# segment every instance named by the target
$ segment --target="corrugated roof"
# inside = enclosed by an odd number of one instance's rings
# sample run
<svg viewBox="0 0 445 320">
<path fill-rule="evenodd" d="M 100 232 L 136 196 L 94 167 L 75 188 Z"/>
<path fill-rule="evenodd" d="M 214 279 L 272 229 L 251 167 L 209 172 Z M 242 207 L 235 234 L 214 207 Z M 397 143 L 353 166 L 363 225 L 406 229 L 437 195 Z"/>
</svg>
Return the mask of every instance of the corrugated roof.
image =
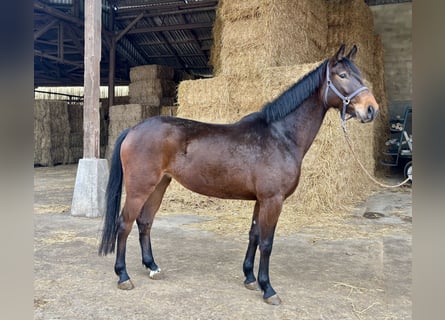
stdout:
<svg viewBox="0 0 445 320">
<path fill-rule="evenodd" d="M 152 64 L 167 65 L 196 76 L 208 77 L 212 75 L 212 69 L 209 63 L 213 24 L 218 0 L 103 0 L 102 26 L 103 24 L 101 70 L 102 84 L 107 84 L 108 78 L 110 39 L 128 30 L 117 43 L 116 52 L 116 84 L 125 84 L 129 82 L 129 69 L 137 65 Z M 34 49 L 35 85 L 83 85 L 83 1 L 69 0 L 35 0 L 34 5 Z"/>
</svg>

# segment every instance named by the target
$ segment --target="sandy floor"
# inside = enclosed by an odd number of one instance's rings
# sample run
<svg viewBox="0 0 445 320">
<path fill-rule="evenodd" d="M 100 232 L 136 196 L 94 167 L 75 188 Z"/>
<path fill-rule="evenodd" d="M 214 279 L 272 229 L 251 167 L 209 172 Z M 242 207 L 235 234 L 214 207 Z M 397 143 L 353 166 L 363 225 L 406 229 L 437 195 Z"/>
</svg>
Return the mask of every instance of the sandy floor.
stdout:
<svg viewBox="0 0 445 320">
<path fill-rule="evenodd" d="M 411 319 L 411 236 L 412 226 L 411 191 L 409 187 L 377 192 L 340 219 L 327 219 L 322 223 L 303 223 L 293 230 L 278 225 L 270 267 L 271 282 L 283 301 L 282 305 L 275 307 L 262 303 L 261 293 L 246 290 L 243 285 L 242 263 L 246 247 L 250 212 L 242 210 L 238 213 L 224 212 L 224 207 L 211 199 L 198 196 L 196 204 L 191 206 L 191 200 L 180 193 L 166 195 L 165 203 L 155 221 L 152 233 L 154 255 L 164 274 L 164 279 L 157 281 L 149 280 L 147 271 L 142 267 L 136 229 L 134 227 L 128 242 L 127 267 L 135 287 L 133 291 L 121 291 L 116 288 L 117 278 L 113 272 L 114 256 L 98 257 L 97 249 L 102 220 L 74 217 L 69 214 L 76 170 L 76 165 L 35 169 L 35 254 L 35 319 L 79 319 L 79 314 L 84 319 L 146 319 L 151 317 L 160 319 Z M 228 219 L 230 215 L 239 215 L 238 219 Z"/>
</svg>

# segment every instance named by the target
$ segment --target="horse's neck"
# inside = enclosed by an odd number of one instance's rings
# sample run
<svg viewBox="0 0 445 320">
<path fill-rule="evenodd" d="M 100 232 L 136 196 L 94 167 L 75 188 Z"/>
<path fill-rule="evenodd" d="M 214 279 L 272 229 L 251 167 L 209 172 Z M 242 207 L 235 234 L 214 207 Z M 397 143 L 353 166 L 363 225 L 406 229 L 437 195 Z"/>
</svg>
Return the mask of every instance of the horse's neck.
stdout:
<svg viewBox="0 0 445 320">
<path fill-rule="evenodd" d="M 288 133 L 288 136 L 293 137 L 295 144 L 302 148 L 303 154 L 305 154 L 311 145 L 319 131 L 327 111 L 327 109 L 319 98 L 318 94 L 316 94 L 306 100 L 297 108 L 286 117 L 283 122 L 283 126 Z"/>
</svg>

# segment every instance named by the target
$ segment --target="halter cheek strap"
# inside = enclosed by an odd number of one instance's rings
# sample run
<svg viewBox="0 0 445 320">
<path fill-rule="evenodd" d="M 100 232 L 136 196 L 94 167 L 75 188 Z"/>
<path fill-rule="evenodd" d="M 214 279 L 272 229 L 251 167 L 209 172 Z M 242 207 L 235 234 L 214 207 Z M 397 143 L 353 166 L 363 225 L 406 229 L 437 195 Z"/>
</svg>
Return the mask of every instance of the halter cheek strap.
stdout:
<svg viewBox="0 0 445 320">
<path fill-rule="evenodd" d="M 343 107 L 340 115 L 343 122 L 344 121 L 345 121 L 346 110 L 352 99 L 358 95 L 360 93 L 365 90 L 369 90 L 367 86 L 363 86 L 359 88 L 349 95 L 345 96 L 335 87 L 330 78 L 329 63 L 327 65 L 326 75 L 326 79 L 327 83 L 324 96 L 325 103 L 327 104 L 327 98 L 329 89 L 330 89 L 341 99 L 343 103 Z"/>
</svg>

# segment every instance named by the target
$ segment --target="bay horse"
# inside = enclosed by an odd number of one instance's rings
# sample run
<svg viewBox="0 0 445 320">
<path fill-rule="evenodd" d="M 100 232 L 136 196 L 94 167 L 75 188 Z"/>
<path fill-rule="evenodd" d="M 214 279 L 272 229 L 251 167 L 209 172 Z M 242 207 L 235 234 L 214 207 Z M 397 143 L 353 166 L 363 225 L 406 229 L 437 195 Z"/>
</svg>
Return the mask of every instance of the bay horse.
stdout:
<svg viewBox="0 0 445 320">
<path fill-rule="evenodd" d="M 213 197 L 255 201 L 247 250 L 243 264 L 246 288 L 254 290 L 262 290 L 264 302 L 275 305 L 282 303 L 269 281 L 269 263 L 276 225 L 285 199 L 294 192 L 299 182 L 302 161 L 320 128 L 328 108 L 337 108 L 343 120 L 347 114 L 363 123 L 372 121 L 378 113 L 378 104 L 369 89 L 365 86 L 360 72 L 353 62 L 358 48 L 354 45 L 346 56 L 344 43 L 333 56 L 327 59 L 272 101 L 264 105 L 261 111 L 250 114 L 231 124 L 212 124 L 168 116 L 151 117 L 129 129 L 124 130 L 117 139 L 111 161 L 110 172 L 106 193 L 107 208 L 99 251 L 99 255 L 106 255 L 114 252 L 117 238 L 116 262 L 114 270 L 118 277 L 118 288 L 128 290 L 134 287 L 127 272 L 125 259 L 127 238 L 135 220 L 138 226 L 143 265 L 150 270 L 150 278 L 158 278 L 161 270 L 155 262 L 152 252 L 150 234 L 155 215 L 159 208 L 166 189 L 173 178 L 185 187 L 200 194 Z M 253 271 L 257 247 L 260 253 L 258 283 Z M 120 214 L 121 191 L 124 182 L 126 193 L 126 198 Z"/>
</svg>

